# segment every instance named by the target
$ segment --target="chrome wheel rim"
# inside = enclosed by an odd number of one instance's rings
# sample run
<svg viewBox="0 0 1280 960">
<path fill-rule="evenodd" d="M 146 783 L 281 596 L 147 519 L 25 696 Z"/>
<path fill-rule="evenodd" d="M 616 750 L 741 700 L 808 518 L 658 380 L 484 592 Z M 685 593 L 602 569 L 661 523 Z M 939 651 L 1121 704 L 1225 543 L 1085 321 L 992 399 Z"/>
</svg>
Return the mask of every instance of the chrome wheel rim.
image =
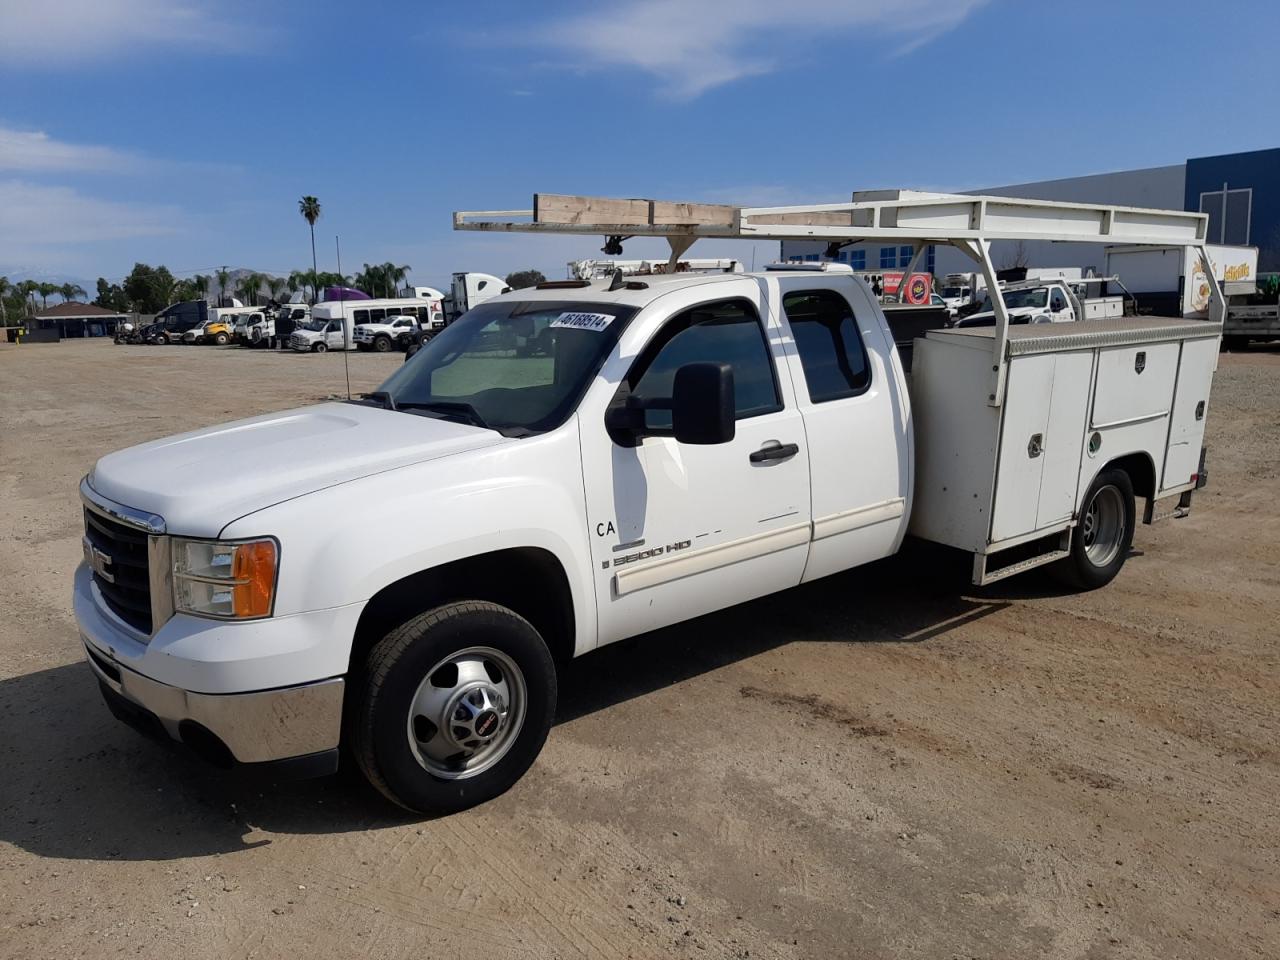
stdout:
<svg viewBox="0 0 1280 960">
<path fill-rule="evenodd" d="M 1123 496 L 1117 487 L 1108 485 L 1095 492 L 1082 518 L 1081 533 L 1086 555 L 1091 564 L 1104 568 L 1114 561 L 1121 548 L 1125 526 L 1125 510 Z"/>
<path fill-rule="evenodd" d="M 407 721 L 407 733 L 411 751 L 421 766 L 431 774 L 444 779 L 464 779 L 478 775 L 498 763 L 512 747 L 523 725 L 527 704 L 527 687 L 521 670 L 509 656 L 493 648 L 477 646 L 454 652 L 427 671 L 412 700 Z"/>
</svg>

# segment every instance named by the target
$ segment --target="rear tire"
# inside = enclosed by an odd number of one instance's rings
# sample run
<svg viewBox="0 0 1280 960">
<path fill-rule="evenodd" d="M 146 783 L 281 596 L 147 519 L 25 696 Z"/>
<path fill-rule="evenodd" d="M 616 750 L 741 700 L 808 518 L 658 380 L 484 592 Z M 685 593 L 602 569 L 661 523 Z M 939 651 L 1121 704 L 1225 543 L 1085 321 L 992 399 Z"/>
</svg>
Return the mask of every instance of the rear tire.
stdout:
<svg viewBox="0 0 1280 960">
<path fill-rule="evenodd" d="M 1120 571 L 1131 549 L 1136 519 L 1134 494 L 1131 480 L 1125 471 L 1109 467 L 1098 474 L 1083 501 L 1078 524 L 1073 532 L 1070 556 L 1054 565 L 1054 571 L 1066 582 L 1082 590 L 1093 590 L 1109 584 Z"/>
<path fill-rule="evenodd" d="M 358 765 L 374 787 L 398 805 L 420 813 L 450 813 L 483 803 L 505 792 L 528 770 L 542 748 L 553 721 L 557 692 L 555 667 L 548 648 L 534 628 L 514 611 L 489 602 L 459 601 L 431 609 L 390 632 L 369 651 L 360 680 L 352 691 L 358 699 L 348 718 L 348 741 Z"/>
</svg>

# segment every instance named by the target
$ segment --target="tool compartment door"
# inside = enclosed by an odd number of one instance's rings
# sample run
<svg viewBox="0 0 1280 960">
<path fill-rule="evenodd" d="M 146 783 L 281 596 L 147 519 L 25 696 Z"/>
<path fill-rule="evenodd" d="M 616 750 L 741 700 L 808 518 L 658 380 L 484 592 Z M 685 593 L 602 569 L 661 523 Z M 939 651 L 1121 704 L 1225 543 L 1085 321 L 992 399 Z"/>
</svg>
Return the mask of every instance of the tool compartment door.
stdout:
<svg viewBox="0 0 1280 960">
<path fill-rule="evenodd" d="M 1082 455 L 1094 358 L 1092 350 L 1055 355 L 1048 426 L 1044 437 L 1042 477 L 1035 525 L 1039 529 L 1071 518 L 1075 510 L 1080 463 Z"/>
<path fill-rule="evenodd" d="M 1213 338 L 1183 342 L 1171 417 L 1168 445 L 1160 487 L 1162 491 L 1186 484 L 1199 468 L 1199 456 L 1203 441 L 1210 389 L 1218 352 L 1218 339 Z"/>
<path fill-rule="evenodd" d="M 1010 362 L 1003 413 L 990 541 L 998 542 L 1036 530 L 1040 491 L 1045 463 L 1042 448 L 1050 417 L 1055 359 L 1052 354 L 1016 357 Z"/>
<path fill-rule="evenodd" d="M 1179 343 L 1149 343 L 1139 345 L 1112 347 L 1100 350 L 1092 422 L 1093 429 L 1100 430 L 1159 419 L 1169 414 L 1177 372 L 1180 347 Z"/>
</svg>

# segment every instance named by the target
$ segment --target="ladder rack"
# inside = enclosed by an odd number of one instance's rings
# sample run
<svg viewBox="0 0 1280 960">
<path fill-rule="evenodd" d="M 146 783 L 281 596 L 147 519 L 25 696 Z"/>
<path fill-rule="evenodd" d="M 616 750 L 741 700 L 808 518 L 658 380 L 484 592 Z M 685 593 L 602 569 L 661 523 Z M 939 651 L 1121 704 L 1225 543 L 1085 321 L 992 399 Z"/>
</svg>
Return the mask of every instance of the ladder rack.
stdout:
<svg viewBox="0 0 1280 960">
<path fill-rule="evenodd" d="M 1206 263 L 1207 214 L 1192 212 L 990 196 L 977 196 L 903 190 L 857 191 L 847 203 L 760 207 L 535 193 L 532 209 L 454 212 L 454 230 L 605 236 L 607 253 L 620 254 L 622 242 L 633 237 L 666 237 L 675 262 L 699 238 L 747 240 L 825 240 L 834 245 L 879 240 L 914 246 L 914 257 L 904 273 L 912 273 L 929 245 L 946 244 L 957 247 L 981 267 L 989 290 L 999 291 L 989 245 L 994 240 L 1025 240 L 1197 248 Z M 999 407 L 1004 394 L 1009 318 L 1001 297 L 992 299 L 996 318 L 990 403 Z M 1209 317 L 1220 324 L 1225 314 L 1225 300 L 1211 268 L 1205 270 L 1211 289 Z"/>
</svg>

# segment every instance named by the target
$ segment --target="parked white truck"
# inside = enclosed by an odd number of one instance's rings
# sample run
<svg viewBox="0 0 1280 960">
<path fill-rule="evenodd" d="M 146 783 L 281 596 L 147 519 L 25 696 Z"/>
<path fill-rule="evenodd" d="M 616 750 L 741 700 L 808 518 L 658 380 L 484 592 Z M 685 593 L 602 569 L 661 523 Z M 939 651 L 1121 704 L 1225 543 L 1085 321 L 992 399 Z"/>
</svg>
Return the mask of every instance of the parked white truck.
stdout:
<svg viewBox="0 0 1280 960">
<path fill-rule="evenodd" d="M 1071 279 L 1035 279 L 1006 283 L 997 287 L 1012 324 L 1073 322 L 1081 319 L 1096 320 L 1124 317 L 1126 310 L 1125 295 L 1088 295 L 1088 287 L 1110 283 L 1122 286 L 1118 277 Z M 953 326 L 960 328 L 993 326 L 995 322 L 994 308 L 988 308 L 955 320 Z"/>
<path fill-rule="evenodd" d="M 143 444 L 99 459 L 82 482 L 85 557 L 74 576 L 74 607 L 87 658 L 113 713 L 185 743 L 220 763 L 272 764 L 299 775 L 333 771 L 341 742 L 368 779 L 391 800 L 415 811 L 453 811 L 501 794 L 533 763 L 553 723 L 557 664 L 603 645 L 889 556 L 909 533 L 971 553 L 977 584 L 1050 562 L 1082 589 L 1106 585 L 1127 561 L 1141 497 L 1148 522 L 1176 501 L 1185 509 L 1202 475 L 1202 440 L 1220 323 L 1190 317 L 1011 327 L 1003 310 L 995 328 L 931 331 L 915 343 L 916 369 L 908 383 L 881 307 L 865 282 L 848 274 L 818 270 L 540 283 L 473 307 L 365 398 L 286 411 Z M 990 269 L 989 238 L 1089 239 L 1119 229 L 1133 242 L 1203 243 L 1204 215 L 898 192 L 822 207 L 709 210 L 671 222 L 592 198 L 583 207 L 611 218 L 579 229 L 670 236 L 676 249 L 691 236 L 787 238 L 862 236 L 925 244 L 947 237 Z M 541 222 L 507 223 L 457 214 L 459 228 L 537 230 Z"/>
</svg>

